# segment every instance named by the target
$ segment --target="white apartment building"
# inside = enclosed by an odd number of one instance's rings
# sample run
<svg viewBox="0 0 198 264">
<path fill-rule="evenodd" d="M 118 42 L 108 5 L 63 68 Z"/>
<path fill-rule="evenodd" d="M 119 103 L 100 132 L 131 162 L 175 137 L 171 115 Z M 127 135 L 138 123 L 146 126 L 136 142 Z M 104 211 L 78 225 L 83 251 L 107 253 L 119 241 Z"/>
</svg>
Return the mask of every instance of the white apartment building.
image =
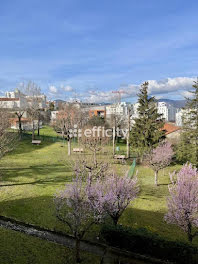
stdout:
<svg viewBox="0 0 198 264">
<path fill-rule="evenodd" d="M 27 103 L 27 101 L 24 94 L 23 94 L 17 89 L 13 92 L 7 92 L 5 93 L 5 97 L 1 97 L 0 100 L 0 108 L 13 109 L 21 108 L 25 108 Z"/>
<path fill-rule="evenodd" d="M 139 103 L 135 103 L 134 105 L 133 103 L 132 112 L 131 118 L 133 118 L 131 119 L 138 118 L 139 115 L 138 112 Z"/>
<path fill-rule="evenodd" d="M 50 118 L 52 122 L 56 120 L 57 116 L 57 114 L 60 112 L 58 111 L 51 111 L 51 118 Z"/>
<path fill-rule="evenodd" d="M 24 130 L 28 131 L 33 129 L 33 124 L 32 120 L 30 120 L 27 118 L 22 118 L 21 121 L 22 130 Z M 13 129 L 19 130 L 17 129 L 19 129 L 19 125 L 18 118 L 11 118 L 10 120 L 12 130 Z M 41 121 L 38 123 L 38 121 L 39 120 L 34 120 L 34 128 L 37 129 L 38 127 L 38 125 L 39 123 L 39 128 L 42 128 L 42 121 Z"/>
<path fill-rule="evenodd" d="M 112 115 L 120 115 L 127 116 L 128 112 L 128 106 L 126 102 L 122 102 L 120 103 L 107 106 L 106 107 L 106 114 L 107 118 L 111 116 Z"/>
<path fill-rule="evenodd" d="M 176 113 L 176 125 L 182 127 L 184 125 L 183 123 L 183 119 L 185 116 L 185 120 L 188 121 L 188 118 L 192 117 L 194 115 L 191 113 L 191 109 L 182 109 Z M 194 122 L 191 122 L 191 126 L 193 127 L 194 126 Z"/>
<path fill-rule="evenodd" d="M 26 96 L 27 104 L 30 107 L 34 104 L 36 103 L 38 106 L 38 108 L 43 109 L 45 109 L 47 105 L 47 103 L 46 96 L 44 95 L 38 95 L 34 96 Z"/>
<path fill-rule="evenodd" d="M 183 127 L 183 120 L 182 122 L 184 111 L 183 109 L 181 110 L 180 111 L 176 113 L 176 125 L 181 127 L 182 125 Z"/>
<path fill-rule="evenodd" d="M 158 113 L 161 114 L 162 114 L 162 118 L 164 118 L 166 122 L 175 121 L 176 119 L 176 115 L 177 109 L 173 106 L 172 105 L 165 102 L 158 102 L 157 106 L 158 110 Z"/>
<path fill-rule="evenodd" d="M 7 92 L 5 93 L 5 97 L 1 97 L 0 100 L 0 108 L 11 109 L 23 109 L 27 108 L 31 106 L 34 100 L 34 98 L 27 96 L 22 93 L 17 89 L 15 91 L 11 92 Z M 46 108 L 46 96 L 44 95 L 39 95 L 36 97 L 40 109 L 42 109 Z"/>
</svg>

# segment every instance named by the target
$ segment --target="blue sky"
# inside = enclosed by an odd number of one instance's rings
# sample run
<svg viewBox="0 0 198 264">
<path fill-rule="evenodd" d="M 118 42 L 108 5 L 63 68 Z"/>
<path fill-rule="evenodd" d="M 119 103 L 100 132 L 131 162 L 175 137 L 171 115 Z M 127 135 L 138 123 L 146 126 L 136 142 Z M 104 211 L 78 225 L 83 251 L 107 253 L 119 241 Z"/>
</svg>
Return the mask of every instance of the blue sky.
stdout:
<svg viewBox="0 0 198 264">
<path fill-rule="evenodd" d="M 198 1 L 165 0 L 137 0 L 102 0 L 98 1 L 82 0 L 59 0 L 55 1 L 47 0 L 18 0 L 14 1 L 8 0 L 0 0 L 0 91 L 12 90 L 20 83 L 32 80 L 39 84 L 44 92 L 51 98 L 67 99 L 74 96 L 74 91 L 81 100 L 94 101 L 111 100 L 113 90 L 117 90 L 121 86 L 126 92 L 124 100 L 133 100 L 140 83 L 146 80 L 151 80 L 150 91 L 158 97 L 166 97 L 180 99 L 189 89 L 197 73 L 198 63 L 198 21 L 197 17 L 198 7 Z"/>
</svg>

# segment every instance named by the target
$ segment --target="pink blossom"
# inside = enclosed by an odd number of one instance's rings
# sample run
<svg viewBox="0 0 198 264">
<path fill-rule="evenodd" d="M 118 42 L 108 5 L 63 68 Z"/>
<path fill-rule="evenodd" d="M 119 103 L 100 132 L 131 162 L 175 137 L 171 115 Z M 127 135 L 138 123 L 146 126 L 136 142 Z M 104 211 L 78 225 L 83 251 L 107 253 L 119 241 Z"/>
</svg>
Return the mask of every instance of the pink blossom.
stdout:
<svg viewBox="0 0 198 264">
<path fill-rule="evenodd" d="M 182 168 L 176 176 L 177 176 L 176 182 L 169 186 L 170 196 L 167 201 L 168 207 L 168 212 L 165 216 L 165 220 L 169 223 L 178 225 L 181 228 L 186 232 L 187 232 L 189 241 L 191 241 L 198 233 L 196 232 L 192 235 L 192 227 L 198 227 L 198 178 L 197 169 L 193 168 L 191 164 L 185 164 Z"/>
<path fill-rule="evenodd" d="M 93 184 L 92 190 L 94 193 L 92 196 L 96 207 L 103 211 L 103 213 L 109 215 L 112 219 L 115 225 L 118 221 L 124 211 L 131 201 L 135 199 L 139 190 L 139 188 L 137 184 L 137 178 L 129 179 L 131 178 L 124 177 L 120 177 L 114 174 L 113 174 L 108 177 L 107 176 L 103 182 L 97 181 L 97 182 Z"/>
<path fill-rule="evenodd" d="M 171 144 L 168 142 L 166 142 L 159 145 L 159 146 L 152 150 L 151 154 L 147 157 L 148 162 L 150 167 L 155 171 L 155 185 L 158 185 L 158 171 L 166 167 L 171 163 L 174 153 Z"/>
</svg>

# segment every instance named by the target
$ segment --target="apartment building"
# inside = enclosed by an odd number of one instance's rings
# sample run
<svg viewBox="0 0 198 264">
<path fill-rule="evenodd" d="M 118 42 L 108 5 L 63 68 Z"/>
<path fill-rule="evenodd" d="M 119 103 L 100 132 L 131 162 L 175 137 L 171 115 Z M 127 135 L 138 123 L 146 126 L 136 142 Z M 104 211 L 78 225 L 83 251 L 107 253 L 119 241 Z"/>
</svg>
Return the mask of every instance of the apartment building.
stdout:
<svg viewBox="0 0 198 264">
<path fill-rule="evenodd" d="M 13 92 L 7 92 L 5 93 L 5 97 L 1 97 L 0 100 L 0 108 L 10 109 L 23 108 L 26 106 L 27 101 L 24 94 L 22 93 L 17 89 Z"/>
<path fill-rule="evenodd" d="M 185 117 L 185 121 L 187 121 L 188 122 L 191 117 L 192 119 L 193 113 L 192 114 L 191 109 L 182 109 L 176 113 L 176 125 L 182 127 L 184 124 L 183 120 Z M 191 119 L 190 125 L 193 127 L 195 124 L 195 120 L 194 123 Z"/>
<path fill-rule="evenodd" d="M 97 116 L 105 118 L 106 116 L 106 110 L 105 106 L 96 106 L 89 108 L 89 117 Z"/>
<path fill-rule="evenodd" d="M 128 112 L 128 106 L 126 102 L 122 102 L 120 103 L 115 104 L 107 106 L 106 107 L 106 114 L 107 118 L 111 116 L 112 115 L 118 115 L 127 116 Z"/>
<path fill-rule="evenodd" d="M 169 122 L 173 121 L 174 123 L 176 119 L 176 115 L 177 109 L 173 106 L 172 105 L 165 102 L 158 102 L 157 107 L 158 109 L 158 113 L 161 114 L 162 114 L 162 118 L 166 119 L 164 120 L 168 122 Z"/>
<path fill-rule="evenodd" d="M 27 96 L 21 92 L 17 89 L 14 91 L 10 92 L 6 92 L 4 97 L 0 97 L 0 108 L 8 109 L 12 110 L 13 109 L 24 109 L 32 106 L 35 102 L 35 99 L 37 103 L 39 108 L 41 109 L 45 109 L 47 104 L 46 103 L 46 96 L 44 95 L 39 95 L 34 97 L 30 96 Z"/>
</svg>

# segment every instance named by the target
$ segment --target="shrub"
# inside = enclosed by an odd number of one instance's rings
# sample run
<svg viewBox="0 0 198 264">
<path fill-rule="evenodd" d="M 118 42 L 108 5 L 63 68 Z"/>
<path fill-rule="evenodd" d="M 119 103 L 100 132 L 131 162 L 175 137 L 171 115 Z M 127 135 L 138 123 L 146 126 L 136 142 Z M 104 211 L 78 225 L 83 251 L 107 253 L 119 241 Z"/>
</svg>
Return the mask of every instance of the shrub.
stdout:
<svg viewBox="0 0 198 264">
<path fill-rule="evenodd" d="M 133 229 L 119 225 L 115 226 L 110 225 L 102 226 L 101 234 L 102 238 L 106 241 L 106 243 L 112 246 L 127 250 L 132 252 L 157 258 L 167 261 L 171 261 L 182 264 L 190 263 L 193 264 L 198 263 L 198 249 L 186 243 L 175 241 L 171 241 L 161 238 L 158 234 L 152 233 L 147 230 L 143 228 L 137 229 Z"/>
</svg>

